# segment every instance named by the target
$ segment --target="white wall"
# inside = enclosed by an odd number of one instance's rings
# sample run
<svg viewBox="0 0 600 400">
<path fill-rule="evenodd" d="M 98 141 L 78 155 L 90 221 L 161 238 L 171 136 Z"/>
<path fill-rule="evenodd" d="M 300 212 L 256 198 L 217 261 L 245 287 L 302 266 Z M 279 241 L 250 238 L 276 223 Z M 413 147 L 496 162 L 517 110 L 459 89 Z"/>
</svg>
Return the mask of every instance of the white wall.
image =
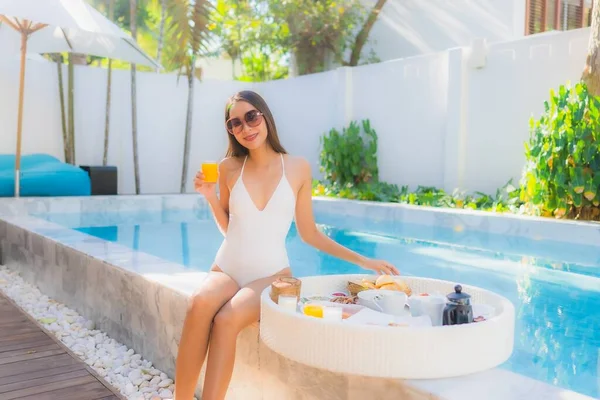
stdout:
<svg viewBox="0 0 600 400">
<path fill-rule="evenodd" d="M 254 89 L 263 95 L 272 108 L 284 146 L 291 152 L 307 157 L 318 176 L 319 137 L 333 127 L 340 128 L 352 120 L 370 119 L 379 136 L 380 178 L 401 185 L 434 185 L 451 191 L 456 187 L 493 192 L 510 178 L 519 178 L 524 161 L 523 143 L 528 137 L 528 119 L 531 114 L 539 115 L 550 90 L 569 80 L 577 81 L 584 62 L 589 29 L 560 33 L 536 35 L 514 41 L 485 46 L 482 59 L 468 47 L 354 68 L 342 68 L 334 71 L 291 79 L 257 84 L 215 81 L 198 83 L 195 93 L 192 144 L 188 185 L 202 160 L 222 158 L 228 140 L 223 125 L 224 105 L 228 96 L 241 89 Z M 186 81 L 168 74 L 138 73 L 138 122 L 142 193 L 170 193 L 179 191 L 187 94 Z M 43 152 L 63 158 L 55 64 L 29 61 L 27 75 L 23 148 L 25 153 Z M 98 165 L 102 159 L 106 71 L 98 68 L 76 67 L 76 127 L 77 163 Z M 119 166 L 119 189 L 121 193 L 134 193 L 131 133 L 129 71 L 114 71 L 109 163 Z M 17 103 L 18 59 L 5 57 L 0 60 L 0 153 L 14 153 Z M 480 68 L 475 68 L 478 57 L 485 61 Z"/>
<path fill-rule="evenodd" d="M 331 71 L 326 73 L 316 74 L 285 80 L 267 82 L 255 85 L 254 89 L 265 98 L 274 115 L 281 141 L 287 151 L 293 154 L 300 154 L 307 158 L 313 167 L 313 173 L 318 174 L 318 164 L 320 147 L 319 137 L 333 127 L 343 124 L 337 105 L 343 101 L 344 82 L 337 71 Z"/>
<path fill-rule="evenodd" d="M 466 186 L 492 191 L 511 177 L 520 177 L 524 159 L 524 142 L 529 139 L 529 120 L 532 115 L 538 118 L 543 111 L 543 102 L 548 99 L 550 88 L 555 88 L 569 80 L 574 83 L 580 79 L 585 61 L 589 36 L 589 28 L 560 34 L 535 35 L 522 42 L 499 43 L 490 46 L 486 66 L 482 69 L 471 69 L 469 72 L 467 93 L 468 103 L 464 110 L 468 116 L 468 123 L 464 135 L 466 162 L 463 181 Z M 486 175 L 478 173 L 478 171 L 491 171 Z"/>
<path fill-rule="evenodd" d="M 448 64 L 447 53 L 438 53 L 430 55 L 399 60 L 356 68 L 352 70 L 353 82 L 353 119 L 370 119 L 379 136 L 379 151 L 378 158 L 381 166 L 380 179 L 414 186 L 427 185 L 443 186 L 444 162 L 444 144 L 448 81 Z"/>
<path fill-rule="evenodd" d="M 234 69 L 234 65 L 231 59 L 222 56 L 220 57 L 216 57 L 202 58 L 197 61 L 197 66 L 202 69 L 202 79 L 206 81 L 213 80 L 233 80 L 235 76 L 240 76 L 241 70 L 239 62 L 235 62 L 235 72 Z"/>
<path fill-rule="evenodd" d="M 525 28 L 525 0 L 388 0 L 372 30 L 369 39 L 373 43 L 366 48 L 362 55 L 367 55 L 370 48 L 374 49 L 377 56 L 383 61 L 442 51 L 450 48 L 469 45 L 472 39 L 479 37 L 487 38 L 491 42 L 504 41 L 523 37 Z M 369 9 L 377 0 L 362 0 Z"/>
</svg>

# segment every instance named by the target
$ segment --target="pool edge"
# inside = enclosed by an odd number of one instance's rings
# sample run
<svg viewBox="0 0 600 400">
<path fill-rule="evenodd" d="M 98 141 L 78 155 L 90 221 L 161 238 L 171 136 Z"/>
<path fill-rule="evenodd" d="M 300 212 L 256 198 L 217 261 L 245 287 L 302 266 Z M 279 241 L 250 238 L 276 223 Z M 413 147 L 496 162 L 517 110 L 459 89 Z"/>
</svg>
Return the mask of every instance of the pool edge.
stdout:
<svg viewBox="0 0 600 400">
<path fill-rule="evenodd" d="M 142 276 L 124 266 L 114 265 L 35 231 L 39 219 L 31 217 L 29 230 L 26 218 L 15 224 L 0 217 L 0 234 L 3 259 L 9 268 L 19 270 L 25 280 L 39 287 L 46 294 L 74 308 L 86 317 L 95 321 L 100 329 L 153 361 L 155 365 L 172 375 L 179 334 L 189 289 L 182 289 L 177 282 L 162 282 L 167 274 Z M 232 391 L 246 394 L 257 392 L 250 385 L 260 379 L 262 389 L 267 381 L 270 388 L 278 388 L 274 393 L 287 394 L 285 383 L 290 380 L 290 375 L 304 371 L 302 377 L 306 379 L 306 367 L 294 364 L 274 354 L 270 354 L 258 340 L 258 331 L 254 326 L 244 331 L 239 340 L 240 351 L 246 358 L 239 362 L 235 374 L 242 377 L 239 385 L 232 381 Z M 434 398 L 454 400 L 454 393 L 463 393 L 460 398 L 464 399 L 463 385 L 474 381 L 475 375 L 460 378 L 426 381 L 413 381 L 376 382 L 378 390 L 397 390 L 408 398 L 421 399 L 430 399 Z M 507 375 L 530 395 L 535 390 L 534 395 L 549 398 L 563 399 L 566 393 L 574 399 L 592 399 L 590 397 L 504 370 L 497 368 L 486 372 L 483 388 L 489 391 L 489 385 L 507 386 Z M 373 380 L 357 377 L 342 377 L 322 371 L 310 371 L 310 375 L 317 381 L 322 381 L 326 376 L 329 380 L 306 390 L 316 391 L 314 399 L 322 398 L 325 384 L 337 388 L 337 392 L 365 390 L 364 386 Z M 252 369 L 256 362 L 268 369 L 265 376 L 257 377 Z M 88 285 L 82 287 L 77 283 L 90 282 L 102 283 L 100 293 Z M 129 288 L 133 296 L 126 299 L 120 298 L 123 288 Z M 110 307 L 105 301 L 116 301 Z M 151 337 L 156 330 L 158 337 Z M 105 314 L 97 310 L 109 310 Z M 529 382 L 527 387 L 523 386 L 523 382 Z M 145 324 L 155 324 L 151 328 Z M 140 336 L 135 331 L 145 333 Z M 190 282 L 187 276 L 183 281 Z M 128 249 L 132 253 L 141 253 Z"/>
</svg>

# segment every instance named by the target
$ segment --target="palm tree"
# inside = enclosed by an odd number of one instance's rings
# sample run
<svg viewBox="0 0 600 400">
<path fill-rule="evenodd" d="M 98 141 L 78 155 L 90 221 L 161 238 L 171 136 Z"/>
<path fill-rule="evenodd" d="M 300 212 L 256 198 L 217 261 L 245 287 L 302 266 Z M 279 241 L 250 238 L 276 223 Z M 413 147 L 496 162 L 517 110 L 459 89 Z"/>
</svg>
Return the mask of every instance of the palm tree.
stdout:
<svg viewBox="0 0 600 400">
<path fill-rule="evenodd" d="M 184 149 L 180 191 L 184 194 L 187 180 L 192 124 L 192 116 L 194 96 L 195 64 L 198 56 L 207 51 L 209 17 L 212 6 L 209 0 L 169 0 L 169 11 L 171 22 L 170 36 L 177 47 L 173 59 L 174 63 L 180 66 L 180 70 L 184 70 L 188 81 L 188 96 L 185 131 Z"/>
<path fill-rule="evenodd" d="M 136 79 L 136 64 L 132 63 L 131 66 L 131 86 L 132 124 L 133 159 L 134 165 L 135 193 L 140 195 L 140 186 L 139 165 L 138 152 L 137 129 L 137 102 Z M 130 10 L 130 28 L 132 37 L 137 43 L 137 26 L 136 22 L 137 12 L 137 0 L 129 0 Z"/>
<path fill-rule="evenodd" d="M 160 0 L 161 15 L 160 19 L 159 32 L 156 61 L 160 64 L 161 60 L 162 51 L 164 43 L 164 35 L 165 27 L 167 16 L 167 0 Z M 157 73 L 159 70 L 157 67 Z"/>
</svg>

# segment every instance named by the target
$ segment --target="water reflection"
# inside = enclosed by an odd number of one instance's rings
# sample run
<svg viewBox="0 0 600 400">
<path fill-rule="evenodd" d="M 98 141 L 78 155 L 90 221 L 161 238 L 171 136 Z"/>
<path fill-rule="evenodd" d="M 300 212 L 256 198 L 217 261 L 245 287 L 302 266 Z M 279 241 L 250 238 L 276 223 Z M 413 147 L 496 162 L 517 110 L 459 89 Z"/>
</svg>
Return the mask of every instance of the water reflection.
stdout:
<svg viewBox="0 0 600 400">
<path fill-rule="evenodd" d="M 448 280 L 482 287 L 504 295 L 515 305 L 516 321 L 515 349 L 512 357 L 501 367 L 527 376 L 597 398 L 600 394 L 598 386 L 600 337 L 600 265 L 583 265 L 536 257 L 514 251 L 485 251 L 481 242 L 476 249 L 462 244 L 445 244 L 442 237 L 426 240 L 338 229 L 328 225 L 319 225 L 322 231 L 336 241 L 366 256 L 385 259 L 397 266 L 404 275 L 413 275 Z M 211 219 L 185 220 L 165 216 L 159 221 L 148 218 L 144 224 L 79 228 L 87 233 L 126 245 L 194 269 L 208 270 L 223 238 Z M 302 242 L 294 226 L 287 238 L 288 253 L 296 276 L 364 272 L 358 267 L 317 251 Z M 472 232 L 468 237 L 471 242 L 476 242 Z M 539 245 L 535 252 L 541 253 Z"/>
</svg>

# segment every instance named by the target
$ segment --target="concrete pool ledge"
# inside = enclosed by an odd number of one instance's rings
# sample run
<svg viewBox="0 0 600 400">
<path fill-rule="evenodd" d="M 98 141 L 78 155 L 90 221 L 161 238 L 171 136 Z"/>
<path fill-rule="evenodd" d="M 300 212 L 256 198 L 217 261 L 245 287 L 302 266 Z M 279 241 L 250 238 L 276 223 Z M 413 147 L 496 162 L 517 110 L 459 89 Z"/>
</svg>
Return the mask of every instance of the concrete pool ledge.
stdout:
<svg viewBox="0 0 600 400">
<path fill-rule="evenodd" d="M 96 322 L 97 328 L 142 354 L 158 368 L 173 376 L 176 352 L 187 300 L 205 273 L 188 271 L 177 264 L 169 263 L 143 253 L 131 254 L 124 263 L 120 268 L 105 261 L 72 248 L 73 243 L 66 245 L 8 222 L 0 222 L 0 232 L 4 232 L 2 243 L 5 264 L 11 269 L 19 271 L 25 280 L 38 286 L 43 293 L 71 307 Z M 321 399 L 361 399 L 367 397 L 378 399 L 398 398 L 405 399 L 487 399 L 519 399 L 544 398 L 550 400 L 582 400 L 591 398 L 571 392 L 500 369 L 496 369 L 468 376 L 441 380 L 386 380 L 342 375 L 307 367 L 288 360 L 271 351 L 259 341 L 257 325 L 244 330 L 239 339 L 236 366 L 228 399 L 280 399 L 284 398 Z M 122 246 L 107 243 L 107 253 Z M 82 234 L 82 240 L 88 235 Z"/>
<path fill-rule="evenodd" d="M 95 214 L 99 225 L 103 214 L 115 213 L 137 221 L 146 218 L 170 218 L 166 210 L 194 210 L 197 216 L 210 217 L 202 196 L 184 195 L 105 196 L 74 198 L 36 198 L 0 199 L 0 262 L 19 272 L 26 281 L 35 285 L 45 294 L 76 310 L 86 317 L 95 321 L 98 328 L 153 362 L 156 367 L 173 376 L 179 336 L 189 296 L 206 274 L 121 245 L 103 240 L 35 216 L 44 213 L 69 214 L 69 226 L 78 227 L 84 218 L 93 227 Z M 257 326 L 251 326 L 240 335 L 235 371 L 228 399 L 315 399 L 420 399 L 474 400 L 517 399 L 580 400 L 592 398 L 498 368 L 474 375 L 442 380 L 387 380 L 340 375 L 294 363 L 271 351 L 259 341 Z M 473 211 L 332 199 L 316 198 L 314 202 L 315 213 L 337 215 L 350 224 L 361 219 L 348 217 L 366 217 L 373 221 L 396 226 L 400 235 L 403 223 L 413 223 L 433 228 L 443 226 L 455 231 L 457 226 L 464 231 L 480 231 L 588 245 L 600 244 L 600 224 L 526 217 Z"/>
<path fill-rule="evenodd" d="M 315 212 L 348 217 L 366 217 L 377 222 L 416 224 L 426 226 L 444 227 L 458 232 L 470 230 L 529 238 L 536 240 L 548 240 L 587 245 L 597 245 L 600 241 L 600 223 L 527 216 L 508 213 L 497 213 L 466 209 L 456 209 L 440 207 L 417 206 L 405 204 L 354 200 L 325 197 L 313 197 L 313 205 Z M 196 194 L 168 194 L 164 195 L 133 195 L 47 198 L 43 197 L 15 198 L 0 198 L 0 216 L 8 216 L 46 214 L 73 214 L 73 224 L 79 224 L 78 215 L 83 214 L 121 213 L 139 218 L 147 213 L 165 210 L 186 210 L 193 209 L 197 214 L 206 215 L 210 212 L 203 197 Z"/>
<path fill-rule="evenodd" d="M 372 220 L 382 222 L 392 222 L 423 225 L 433 227 L 443 227 L 453 230 L 458 233 L 465 231 L 480 231 L 488 233 L 514 236 L 528 238 L 536 240 L 550 240 L 585 245 L 598 245 L 600 241 L 600 223 L 583 221 L 567 220 L 520 215 L 509 213 L 497 213 L 466 209 L 457 209 L 438 207 L 419 206 L 404 204 L 363 201 L 322 197 L 313 197 L 314 211 L 349 217 L 367 217 Z M 401 234 L 401 231 L 395 232 Z"/>
<path fill-rule="evenodd" d="M 411 379 L 406 383 L 422 390 L 437 395 L 440 399 L 449 400 L 530 400 L 536 399 L 553 400 L 594 400 L 591 397 L 544 383 L 500 368 L 494 369 L 458 378 L 460 383 L 455 382 L 451 379 L 429 380 L 416 381 Z M 458 388 L 462 385 L 462 391 Z"/>
<path fill-rule="evenodd" d="M 96 327 L 121 343 L 126 345 L 153 362 L 154 366 L 173 376 L 178 343 L 189 296 L 206 274 L 187 270 L 176 264 L 166 262 L 147 254 L 131 251 L 128 258 L 121 247 L 107 242 L 103 256 L 98 240 L 81 233 L 79 242 L 73 236 L 69 238 L 70 243 L 59 243 L 53 238 L 42 235 L 39 231 L 51 229 L 54 224 L 32 220 L 26 217 L 16 222 L 11 218 L 0 220 L 0 233 L 3 262 L 9 269 L 18 271 L 24 280 L 36 286 L 46 295 L 70 307 L 95 322 Z M 344 376 L 310 368 L 290 361 L 271 351 L 259 341 L 259 327 L 253 324 L 239 336 L 235 371 L 227 398 L 244 400 L 301 398 L 306 399 L 359 399 L 368 394 L 377 398 L 396 398 L 420 400 L 438 398 L 399 381 Z M 101 259 L 113 250 L 117 250 L 123 256 L 120 267 Z M 87 246 L 93 246 L 94 255 L 83 253 Z"/>
</svg>

